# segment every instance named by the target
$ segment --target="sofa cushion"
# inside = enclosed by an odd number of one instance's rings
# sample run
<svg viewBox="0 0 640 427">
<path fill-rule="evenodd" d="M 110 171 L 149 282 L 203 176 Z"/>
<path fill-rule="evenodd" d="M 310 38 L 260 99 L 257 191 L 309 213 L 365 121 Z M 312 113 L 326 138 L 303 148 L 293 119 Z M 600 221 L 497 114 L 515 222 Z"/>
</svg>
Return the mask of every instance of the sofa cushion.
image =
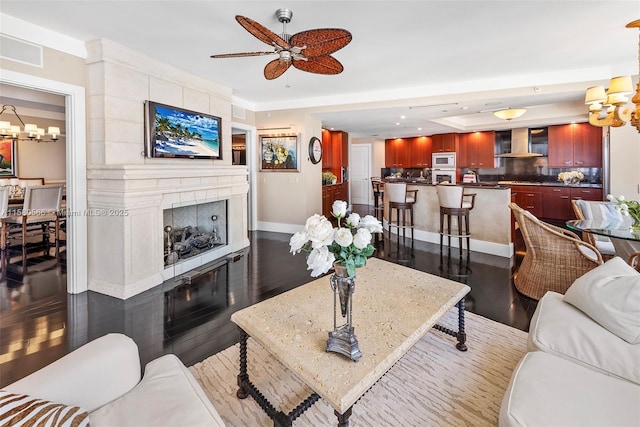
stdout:
<svg viewBox="0 0 640 427">
<path fill-rule="evenodd" d="M 637 426 L 640 419 L 640 386 L 633 383 L 592 371 L 564 359 L 542 352 L 532 352 L 525 355 L 514 371 L 500 408 L 499 423 L 501 427 L 514 426 Z"/>
<path fill-rule="evenodd" d="M 564 301 L 575 306 L 612 333 L 632 344 L 640 344 L 640 273 L 627 264 L 620 257 L 616 257 L 577 278 L 564 295 Z"/>
<path fill-rule="evenodd" d="M 15 425 L 34 426 L 39 425 L 51 427 L 82 427 L 89 426 L 89 419 L 87 411 L 77 406 L 69 406 L 62 404 L 36 398 L 23 394 L 11 393 L 0 389 L 0 425 L 6 426 Z"/>
<path fill-rule="evenodd" d="M 553 292 L 547 292 L 538 304 L 531 321 L 528 342 L 529 350 L 540 350 L 559 356 L 595 370 L 601 371 L 640 384 L 640 345 L 632 345 L 606 330 L 584 313 L 568 303 L 564 302 L 561 294 Z"/>
<path fill-rule="evenodd" d="M 224 426 L 225 424 L 193 376 L 175 355 L 169 354 L 153 360 L 146 365 L 144 375 L 140 383 L 129 392 L 113 402 L 98 409 L 90 414 L 91 427 L 110 426 L 193 426 Z"/>
</svg>

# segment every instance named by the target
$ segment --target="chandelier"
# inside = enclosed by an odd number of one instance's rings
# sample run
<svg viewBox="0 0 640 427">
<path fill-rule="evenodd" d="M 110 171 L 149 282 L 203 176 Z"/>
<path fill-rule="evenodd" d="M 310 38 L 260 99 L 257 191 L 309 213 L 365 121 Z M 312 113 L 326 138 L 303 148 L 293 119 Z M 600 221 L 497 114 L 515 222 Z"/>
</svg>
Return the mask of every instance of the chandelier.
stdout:
<svg viewBox="0 0 640 427">
<path fill-rule="evenodd" d="M 8 105 L 2 105 L 2 109 L 0 111 L 0 116 L 3 114 L 10 114 L 12 111 L 22 126 L 22 130 L 19 125 L 14 125 L 9 121 L 0 120 L 0 136 L 4 138 L 10 138 L 15 141 L 20 140 L 28 140 L 40 142 L 45 135 L 45 131 L 44 128 L 39 128 L 36 124 L 28 123 L 26 125 L 17 112 L 15 106 L 6 104 Z M 56 126 L 49 126 L 46 133 L 50 136 L 52 141 L 57 141 L 60 135 L 60 129 Z"/>
<path fill-rule="evenodd" d="M 493 112 L 494 116 L 509 121 L 519 117 L 523 115 L 527 110 L 523 108 L 519 109 L 516 109 L 510 108 L 505 110 L 501 110 Z"/>
<path fill-rule="evenodd" d="M 633 88 L 632 81 L 630 76 L 619 76 L 611 79 L 608 90 L 606 92 L 603 86 L 591 87 L 587 89 L 585 99 L 585 104 L 589 105 L 589 123 L 594 126 L 602 127 L 604 126 L 619 127 L 624 125 L 629 121 L 640 133 L 640 81 L 636 87 L 636 92 L 631 100 L 635 105 L 635 107 L 627 107 L 628 99 L 626 96 L 633 93 Z M 640 28 L 640 19 L 628 23 L 625 28 Z M 638 60 L 640 69 L 640 35 L 639 41 Z M 601 117 L 601 113 L 606 106 L 605 116 Z"/>
</svg>

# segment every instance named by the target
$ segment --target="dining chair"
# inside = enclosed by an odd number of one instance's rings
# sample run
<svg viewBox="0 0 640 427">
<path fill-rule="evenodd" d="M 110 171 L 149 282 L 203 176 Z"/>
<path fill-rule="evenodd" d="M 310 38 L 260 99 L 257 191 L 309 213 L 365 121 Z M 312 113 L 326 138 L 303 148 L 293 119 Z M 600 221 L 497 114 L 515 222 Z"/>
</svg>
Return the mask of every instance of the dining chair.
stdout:
<svg viewBox="0 0 640 427">
<path fill-rule="evenodd" d="M 574 281 L 585 273 L 603 263 L 602 255 L 596 247 L 580 239 L 578 235 L 566 229 L 549 224 L 541 221 L 527 210 L 523 209 L 515 203 L 510 203 L 509 207 L 512 211 L 526 246 L 526 251 L 522 261 L 514 277 L 514 283 L 517 290 L 521 293 L 534 299 L 539 300 L 548 290 L 564 294 Z"/>
<path fill-rule="evenodd" d="M 53 230 L 55 238 L 56 249 L 58 249 L 58 244 L 60 225 L 60 221 L 59 214 L 61 205 L 63 185 L 46 185 L 42 186 L 26 186 L 23 206 L 18 215 L 10 215 L 4 220 L 8 227 L 7 234 L 11 239 L 19 239 L 23 248 L 23 258 L 25 257 L 24 249 L 27 245 L 29 237 L 43 235 L 43 241 L 47 241 L 50 232 Z M 12 230 L 20 230 L 15 232 Z"/>
<path fill-rule="evenodd" d="M 6 248 L 7 230 L 5 223 L 6 219 L 8 215 L 8 204 L 10 192 L 10 188 L 8 187 L 0 187 L 0 246 L 0 250 L 5 251 Z"/>
<path fill-rule="evenodd" d="M 579 199 L 577 200 L 571 200 L 572 208 L 577 219 L 582 220 L 593 220 L 600 221 L 604 220 L 621 221 L 622 217 L 619 211 L 615 207 L 617 203 L 598 201 L 590 201 Z M 605 260 L 609 259 L 616 255 L 616 251 L 611 238 L 590 233 L 582 232 L 582 239 L 588 243 L 596 247 L 600 252 Z"/>
</svg>

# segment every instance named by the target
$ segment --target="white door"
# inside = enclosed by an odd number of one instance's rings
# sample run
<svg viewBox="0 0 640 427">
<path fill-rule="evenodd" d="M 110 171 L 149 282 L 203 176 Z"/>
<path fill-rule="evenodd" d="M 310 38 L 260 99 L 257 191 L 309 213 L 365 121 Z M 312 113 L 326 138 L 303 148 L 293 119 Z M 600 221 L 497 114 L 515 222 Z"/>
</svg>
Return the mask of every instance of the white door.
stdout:
<svg viewBox="0 0 640 427">
<path fill-rule="evenodd" d="M 371 174 L 371 145 L 367 144 L 351 144 L 350 160 L 349 161 L 350 168 L 349 175 L 350 182 L 351 204 L 372 205 L 372 194 L 370 178 Z"/>
</svg>

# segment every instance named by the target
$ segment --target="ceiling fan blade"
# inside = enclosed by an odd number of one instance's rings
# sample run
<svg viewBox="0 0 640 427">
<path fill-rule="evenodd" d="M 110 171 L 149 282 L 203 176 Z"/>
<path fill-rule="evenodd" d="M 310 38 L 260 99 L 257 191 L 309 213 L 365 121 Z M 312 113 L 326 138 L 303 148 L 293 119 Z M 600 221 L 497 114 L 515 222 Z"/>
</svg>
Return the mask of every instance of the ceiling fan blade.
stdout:
<svg viewBox="0 0 640 427">
<path fill-rule="evenodd" d="M 276 59 L 269 62 L 265 67 L 264 71 L 264 75 L 266 79 L 271 80 L 275 79 L 280 76 L 290 67 L 291 63 L 290 61 L 281 61 L 280 59 Z"/>
<path fill-rule="evenodd" d="M 292 36 L 289 41 L 292 46 L 300 47 L 307 46 L 301 53 L 308 58 L 329 55 L 337 51 L 347 45 L 352 39 L 351 33 L 342 29 L 317 29 L 300 32 Z"/>
<path fill-rule="evenodd" d="M 294 60 L 293 65 L 295 68 L 312 73 L 333 75 L 341 73 L 343 70 L 342 64 L 336 59 L 328 55 L 324 56 L 309 58 L 306 60 Z"/>
<path fill-rule="evenodd" d="M 230 58 L 239 57 L 258 56 L 271 55 L 277 53 L 273 51 L 263 51 L 261 52 L 256 52 L 234 53 L 222 54 L 212 55 L 209 57 L 213 58 Z"/>
<path fill-rule="evenodd" d="M 287 49 L 291 47 L 289 43 L 288 43 L 279 36 L 257 22 L 249 18 L 238 15 L 235 18 L 243 27 L 258 39 L 271 46 L 276 45 L 283 49 Z"/>
</svg>

